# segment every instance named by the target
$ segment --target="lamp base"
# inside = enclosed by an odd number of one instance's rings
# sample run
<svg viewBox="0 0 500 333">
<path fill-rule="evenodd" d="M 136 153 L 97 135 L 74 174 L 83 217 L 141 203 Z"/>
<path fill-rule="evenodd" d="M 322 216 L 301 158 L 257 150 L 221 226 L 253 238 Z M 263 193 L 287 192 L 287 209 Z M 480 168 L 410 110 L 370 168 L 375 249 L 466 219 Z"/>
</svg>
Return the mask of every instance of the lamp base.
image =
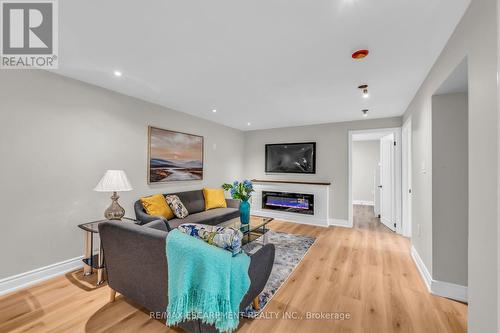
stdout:
<svg viewBox="0 0 500 333">
<path fill-rule="evenodd" d="M 120 198 L 117 194 L 117 192 L 113 192 L 113 194 L 111 197 L 112 202 L 110 206 L 106 209 L 104 213 L 104 217 L 109 220 L 120 220 L 124 217 L 125 213 L 125 209 L 119 205 L 118 200 Z"/>
</svg>

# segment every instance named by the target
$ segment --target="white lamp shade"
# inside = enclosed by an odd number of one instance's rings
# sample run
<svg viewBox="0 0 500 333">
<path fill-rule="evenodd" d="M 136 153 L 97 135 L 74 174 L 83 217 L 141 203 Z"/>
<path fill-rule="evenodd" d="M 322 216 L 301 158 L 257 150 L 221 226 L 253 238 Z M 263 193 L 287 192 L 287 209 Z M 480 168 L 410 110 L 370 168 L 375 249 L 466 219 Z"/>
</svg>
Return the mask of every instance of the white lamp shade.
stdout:
<svg viewBox="0 0 500 333">
<path fill-rule="evenodd" d="M 94 191 L 101 192 L 112 192 L 131 191 L 132 187 L 124 171 L 122 170 L 108 170 L 94 189 Z"/>
</svg>

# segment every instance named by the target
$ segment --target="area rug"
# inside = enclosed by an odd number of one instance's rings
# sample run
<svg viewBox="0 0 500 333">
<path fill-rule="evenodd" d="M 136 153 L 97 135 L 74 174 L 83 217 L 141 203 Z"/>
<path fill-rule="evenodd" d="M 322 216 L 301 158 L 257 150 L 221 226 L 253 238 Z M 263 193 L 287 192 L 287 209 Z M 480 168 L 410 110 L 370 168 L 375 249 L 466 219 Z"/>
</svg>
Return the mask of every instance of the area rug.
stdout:
<svg viewBox="0 0 500 333">
<path fill-rule="evenodd" d="M 242 247 L 248 253 L 252 253 L 262 246 L 264 236 L 267 243 L 272 243 L 275 247 L 275 258 L 273 267 L 268 281 L 259 297 L 260 310 L 255 310 L 251 305 L 244 309 L 242 313 L 242 317 L 253 318 L 258 317 L 268 303 L 291 274 L 300 262 L 315 241 L 314 237 L 290 234 L 270 230 L 264 235 Z"/>
</svg>

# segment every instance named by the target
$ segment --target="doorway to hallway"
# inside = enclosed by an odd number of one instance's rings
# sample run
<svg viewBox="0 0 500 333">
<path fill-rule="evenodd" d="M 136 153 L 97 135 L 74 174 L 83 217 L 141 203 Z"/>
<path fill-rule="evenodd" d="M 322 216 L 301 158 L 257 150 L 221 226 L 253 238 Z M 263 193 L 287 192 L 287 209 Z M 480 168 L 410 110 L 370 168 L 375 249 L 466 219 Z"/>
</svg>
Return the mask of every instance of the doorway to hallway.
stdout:
<svg viewBox="0 0 500 333">
<path fill-rule="evenodd" d="M 402 233 L 401 214 L 401 128 L 389 128 L 387 129 L 379 129 L 356 131 L 350 131 L 348 144 L 349 178 L 349 223 L 354 226 L 355 214 L 373 214 L 374 218 L 379 218 L 380 223 L 389 229 L 398 233 Z"/>
</svg>

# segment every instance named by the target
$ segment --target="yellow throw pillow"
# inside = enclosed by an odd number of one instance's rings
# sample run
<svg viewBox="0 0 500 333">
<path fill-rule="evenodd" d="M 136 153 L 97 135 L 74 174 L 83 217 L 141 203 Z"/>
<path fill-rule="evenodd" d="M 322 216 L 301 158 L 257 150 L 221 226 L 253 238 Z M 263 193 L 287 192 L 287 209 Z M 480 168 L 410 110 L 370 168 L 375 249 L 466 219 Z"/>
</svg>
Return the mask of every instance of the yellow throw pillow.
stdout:
<svg viewBox="0 0 500 333">
<path fill-rule="evenodd" d="M 227 205 L 223 189 L 214 189 L 204 188 L 203 191 L 204 196 L 205 200 L 205 210 L 208 210 L 216 208 L 227 208 Z"/>
<path fill-rule="evenodd" d="M 154 216 L 162 216 L 168 220 L 173 219 L 174 215 L 171 209 L 166 202 L 165 197 L 161 194 L 158 194 L 148 197 L 141 198 L 140 200 L 147 214 Z"/>
</svg>

